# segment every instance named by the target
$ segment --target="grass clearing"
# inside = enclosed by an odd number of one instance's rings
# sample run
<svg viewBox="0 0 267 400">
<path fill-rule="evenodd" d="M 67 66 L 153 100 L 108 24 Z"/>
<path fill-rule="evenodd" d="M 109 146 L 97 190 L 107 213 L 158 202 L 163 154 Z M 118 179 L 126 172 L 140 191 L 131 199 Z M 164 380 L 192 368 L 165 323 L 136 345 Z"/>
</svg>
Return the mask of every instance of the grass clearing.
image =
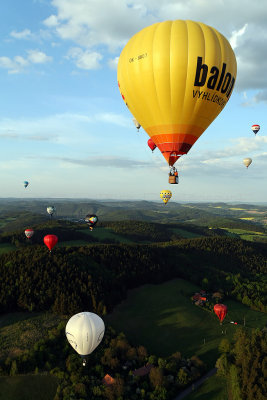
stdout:
<svg viewBox="0 0 267 400">
<path fill-rule="evenodd" d="M 57 378 L 51 375 L 41 374 L 34 375 L 20 375 L 9 377 L 0 377 L 0 400 L 53 400 L 56 393 L 57 387 L 59 382 Z"/>
<path fill-rule="evenodd" d="M 0 321 L 0 358 L 3 359 L 7 357 L 14 357 L 20 354 L 24 351 L 28 349 L 39 340 L 48 336 L 47 334 L 49 330 L 57 326 L 61 321 L 65 321 L 67 319 L 51 313 L 28 313 L 14 313 L 1 316 Z"/>
<path fill-rule="evenodd" d="M 204 236 L 202 235 L 188 231 L 184 229 L 178 228 L 171 228 L 172 232 L 176 233 L 183 237 L 184 238 L 194 238 Z"/>
<path fill-rule="evenodd" d="M 239 236 L 241 238 L 239 239 L 250 241 L 259 240 L 259 239 L 264 241 L 267 240 L 267 234 L 266 234 L 262 232 L 255 231 L 251 231 L 240 229 L 225 228 L 221 228 L 219 229 L 224 229 L 228 234 L 231 237 L 235 237 Z"/>
<path fill-rule="evenodd" d="M 189 395 L 185 397 L 185 400 L 228 400 L 227 386 L 226 382 L 223 378 L 216 375 L 214 375 L 206 380 L 196 391 Z"/>
<path fill-rule="evenodd" d="M 0 255 L 8 252 L 13 251 L 17 249 L 15 245 L 8 243 L 1 243 L 0 246 Z"/>
<path fill-rule="evenodd" d="M 90 235 L 95 238 L 102 241 L 105 241 L 106 239 L 111 240 L 115 240 L 120 242 L 121 243 L 125 243 L 129 244 L 130 243 L 134 243 L 133 241 L 127 238 L 126 238 L 119 234 L 115 233 L 112 229 L 108 228 L 101 227 L 97 227 L 92 230 L 91 232 L 89 229 L 85 230 L 80 230 L 80 232 Z"/>
<path fill-rule="evenodd" d="M 199 356 L 210 368 L 214 367 L 215 362 L 218 357 L 218 346 L 222 338 L 231 339 L 238 326 L 228 323 L 232 320 L 242 323 L 244 315 L 246 322 L 246 326 L 262 328 L 267 322 L 267 315 L 251 310 L 240 303 L 233 301 L 225 301 L 230 313 L 226 318 L 224 323 L 221 327 L 218 320 L 214 314 L 192 304 L 190 298 L 194 292 L 199 291 L 199 287 L 181 279 L 177 279 L 158 285 L 145 285 L 140 288 L 129 291 L 127 299 L 115 308 L 113 312 L 105 318 L 118 332 L 123 331 L 132 343 L 145 345 L 150 353 L 160 356 L 167 356 L 179 350 L 184 356 L 189 357 L 195 354 Z"/>
</svg>

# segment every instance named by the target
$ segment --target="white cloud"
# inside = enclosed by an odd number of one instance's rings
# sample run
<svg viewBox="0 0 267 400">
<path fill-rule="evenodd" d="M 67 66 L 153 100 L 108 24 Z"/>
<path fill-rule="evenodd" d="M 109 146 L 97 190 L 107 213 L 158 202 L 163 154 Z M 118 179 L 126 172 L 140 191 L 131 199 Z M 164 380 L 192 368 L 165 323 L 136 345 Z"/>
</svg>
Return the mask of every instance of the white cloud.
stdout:
<svg viewBox="0 0 267 400">
<path fill-rule="evenodd" d="M 233 31 L 231 36 L 229 40 L 230 43 L 233 49 L 235 49 L 237 46 L 238 38 L 244 35 L 245 32 L 248 25 L 249 24 L 245 24 L 241 29 Z"/>
<path fill-rule="evenodd" d="M 108 64 L 111 69 L 117 70 L 118 60 L 119 60 L 119 56 L 116 57 L 108 60 Z"/>
<path fill-rule="evenodd" d="M 31 37 L 32 34 L 30 30 L 28 29 L 24 29 L 24 30 L 19 32 L 15 31 L 11 31 L 10 36 L 16 39 L 26 39 L 30 37 Z"/>
<path fill-rule="evenodd" d="M 95 118 L 96 121 L 100 121 L 108 123 L 110 123 L 124 127 L 129 127 L 130 123 L 131 125 L 130 119 L 122 115 L 113 113 L 98 113 L 100 114 L 96 114 L 94 118 Z"/>
<path fill-rule="evenodd" d="M 46 63 L 52 61 L 52 57 L 51 56 L 47 56 L 44 52 L 37 50 L 28 50 L 28 60 L 33 63 L 36 64 L 41 64 Z"/>
<path fill-rule="evenodd" d="M 44 25 L 46 25 L 48 27 L 56 27 L 58 24 L 58 19 L 56 15 L 51 15 L 51 16 L 47 18 L 47 19 L 43 21 Z"/>
<path fill-rule="evenodd" d="M 118 52 L 134 33 L 153 23 L 168 19 L 189 19 L 203 22 L 216 28 L 230 40 L 235 50 L 238 62 L 238 71 L 236 88 L 242 91 L 250 89 L 260 89 L 267 87 L 266 73 L 267 65 L 267 27 L 266 23 L 267 17 L 267 8 L 265 2 L 260 0 L 251 1 L 247 0 L 218 0 L 212 4 L 209 0 L 165 0 L 160 2 L 151 0 L 51 0 L 55 10 L 44 22 L 48 29 L 51 28 L 61 39 L 73 42 L 85 48 L 90 54 L 94 51 L 98 56 L 103 53 L 105 47 L 111 52 Z M 86 53 L 77 61 L 77 67 L 85 69 L 91 69 L 90 57 Z M 114 54 L 113 58 L 109 59 L 108 64 L 111 68 L 115 68 L 117 55 Z M 94 61 L 98 65 L 99 59 Z M 260 101 L 260 97 L 256 100 Z"/>
<path fill-rule="evenodd" d="M 95 52 L 91 52 L 87 50 L 82 50 L 81 48 L 75 47 L 70 49 L 67 55 L 67 58 L 75 60 L 74 61 L 76 66 L 81 69 L 91 70 L 100 68 L 100 61 L 102 60 L 103 56 L 99 53 Z"/>
</svg>

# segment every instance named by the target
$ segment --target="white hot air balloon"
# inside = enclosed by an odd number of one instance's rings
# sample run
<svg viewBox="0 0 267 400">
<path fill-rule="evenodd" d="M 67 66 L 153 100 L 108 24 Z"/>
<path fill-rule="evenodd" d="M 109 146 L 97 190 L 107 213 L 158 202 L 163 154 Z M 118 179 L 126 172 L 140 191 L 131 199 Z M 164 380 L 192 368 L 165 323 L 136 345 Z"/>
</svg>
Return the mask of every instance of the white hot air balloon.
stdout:
<svg viewBox="0 0 267 400">
<path fill-rule="evenodd" d="M 134 118 L 133 117 L 133 122 L 138 131 L 140 131 L 138 130 L 142 127 L 141 126 L 138 121 Z"/>
<path fill-rule="evenodd" d="M 252 162 L 252 159 L 250 158 L 246 158 L 244 159 L 243 160 L 243 164 L 248 168 Z"/>
<path fill-rule="evenodd" d="M 66 336 L 70 344 L 78 354 L 82 357 L 84 366 L 86 363 L 86 356 L 92 353 L 95 349 L 100 343 L 104 335 L 105 327 L 103 320 L 97 315 L 93 313 L 89 312 L 81 312 L 71 317 L 67 323 L 65 330 Z"/>
<path fill-rule="evenodd" d="M 47 208 L 47 212 L 50 216 L 52 219 L 52 216 L 56 210 L 57 209 L 53 206 L 48 206 Z"/>
</svg>

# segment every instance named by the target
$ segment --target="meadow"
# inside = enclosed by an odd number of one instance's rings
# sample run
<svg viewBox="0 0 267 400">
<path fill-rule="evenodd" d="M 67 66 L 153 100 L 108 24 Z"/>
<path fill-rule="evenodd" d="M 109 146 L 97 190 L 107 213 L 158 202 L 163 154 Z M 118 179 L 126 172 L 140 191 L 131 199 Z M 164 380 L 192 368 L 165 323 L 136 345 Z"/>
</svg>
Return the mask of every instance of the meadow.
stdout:
<svg viewBox="0 0 267 400">
<path fill-rule="evenodd" d="M 167 356 L 177 351 L 188 357 L 197 354 L 210 368 L 214 367 L 218 355 L 218 346 L 223 337 L 231 340 L 238 326 L 244 323 L 244 317 L 247 329 L 259 327 L 263 328 L 267 322 L 267 316 L 263 313 L 252 310 L 238 302 L 231 300 L 224 301 L 230 311 L 221 326 L 215 314 L 193 305 L 190 297 L 201 288 L 181 279 L 177 279 L 158 285 L 145 285 L 140 288 L 129 291 L 127 299 L 115 308 L 112 314 L 106 316 L 106 321 L 118 331 L 123 331 L 132 343 L 145 345 L 150 353 L 160 356 Z M 238 322 L 238 325 L 231 324 L 230 321 Z"/>
<path fill-rule="evenodd" d="M 51 375 L 47 374 L 38 374 L 34 375 L 21 375 L 6 377 L 0 377 L 0 400 L 37 400 L 52 400 L 56 393 L 58 383 L 58 379 Z"/>
</svg>

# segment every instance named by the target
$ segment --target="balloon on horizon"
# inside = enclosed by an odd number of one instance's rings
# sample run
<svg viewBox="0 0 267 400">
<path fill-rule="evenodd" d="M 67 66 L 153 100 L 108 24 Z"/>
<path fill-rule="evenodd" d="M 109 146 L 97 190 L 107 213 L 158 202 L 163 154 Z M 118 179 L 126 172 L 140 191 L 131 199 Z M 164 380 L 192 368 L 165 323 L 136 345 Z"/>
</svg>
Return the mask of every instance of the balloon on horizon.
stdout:
<svg viewBox="0 0 267 400">
<path fill-rule="evenodd" d="M 236 78 L 236 61 L 234 53 L 227 39 L 215 29 L 203 23 L 186 20 L 176 20 L 156 23 L 143 29 L 132 37 L 123 49 L 119 58 L 117 73 L 119 89 L 123 99 L 132 114 L 147 133 L 161 152 L 170 166 L 173 166 L 180 156 L 187 153 L 193 145 L 226 105 L 232 93 Z"/>
<path fill-rule="evenodd" d="M 171 198 L 172 196 L 172 192 L 169 190 L 163 190 L 160 192 L 160 196 L 165 205 L 166 205 Z"/>
</svg>

